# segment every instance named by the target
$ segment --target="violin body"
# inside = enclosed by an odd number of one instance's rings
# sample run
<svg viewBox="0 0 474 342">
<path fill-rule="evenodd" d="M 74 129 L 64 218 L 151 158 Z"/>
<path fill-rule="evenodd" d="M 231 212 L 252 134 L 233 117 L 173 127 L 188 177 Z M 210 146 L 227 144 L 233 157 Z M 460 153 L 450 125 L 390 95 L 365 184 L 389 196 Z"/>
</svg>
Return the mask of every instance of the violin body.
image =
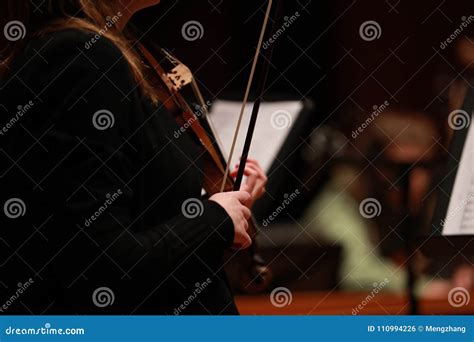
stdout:
<svg viewBox="0 0 474 342">
<path fill-rule="evenodd" d="M 170 72 L 166 72 L 163 66 L 157 62 L 156 58 L 141 44 L 139 50 L 149 66 L 154 70 L 156 78 L 155 85 L 158 90 L 161 101 L 170 113 L 171 112 L 180 127 L 189 126 L 188 131 L 203 148 L 204 175 L 203 187 L 209 197 L 221 191 L 225 180 L 224 192 L 234 191 L 235 186 L 234 181 L 226 172 L 226 162 L 215 137 L 205 115 L 196 115 L 180 91 L 193 75 L 186 74 L 187 68 L 181 64 L 169 66 Z M 249 221 L 248 235 L 252 238 L 252 245 L 244 250 L 230 250 L 226 252 L 224 264 L 231 286 L 234 291 L 246 293 L 257 293 L 265 291 L 269 286 L 272 280 L 272 274 L 270 269 L 258 254 L 258 247 L 255 240 L 258 231 L 256 222 L 253 217 Z"/>
</svg>

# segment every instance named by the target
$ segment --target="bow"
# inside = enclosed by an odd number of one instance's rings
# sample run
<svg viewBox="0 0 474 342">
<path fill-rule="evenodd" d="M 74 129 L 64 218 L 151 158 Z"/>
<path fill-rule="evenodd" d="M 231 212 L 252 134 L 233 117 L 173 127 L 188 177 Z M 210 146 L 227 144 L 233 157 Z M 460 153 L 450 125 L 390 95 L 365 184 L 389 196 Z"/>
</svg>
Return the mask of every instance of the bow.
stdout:
<svg viewBox="0 0 474 342">
<path fill-rule="evenodd" d="M 254 103 L 242 153 L 238 171 L 234 187 L 235 191 L 240 189 L 248 157 L 260 106 L 264 93 L 270 67 L 274 44 L 271 44 L 263 56 L 263 62 L 257 92 L 258 95 Z M 265 14 L 264 22 L 263 23 L 250 74 L 243 100 L 228 158 L 226 167 L 224 180 L 221 186 L 221 192 L 224 191 L 226 178 L 229 173 L 232 160 L 244 113 L 247 103 L 255 74 L 269 19 L 273 4 L 273 0 L 269 0 Z M 277 8 L 275 18 L 279 18 L 279 13 L 281 9 L 281 1 L 277 0 Z M 274 30 L 277 20 L 273 20 L 272 31 Z"/>
<path fill-rule="evenodd" d="M 172 65 L 170 72 L 165 72 L 152 54 L 143 46 L 139 47 L 146 60 L 162 81 L 162 86 L 167 88 L 171 97 L 163 95 L 163 103 L 182 125 L 184 121 L 191 123 L 191 128 L 203 146 L 205 151 L 206 169 L 209 174 L 205 179 L 204 187 L 209 196 L 217 192 L 239 190 L 242 180 L 260 105 L 269 71 L 273 45 L 265 52 L 258 88 L 258 96 L 253 106 L 252 115 L 248 129 L 236 182 L 229 177 L 229 166 L 231 162 L 244 111 L 246 106 L 255 73 L 272 7 L 273 0 L 269 0 L 261 32 L 244 98 L 227 164 L 222 154 L 213 144 L 212 140 L 218 141 L 218 136 L 210 120 L 198 120 L 180 92 L 184 86 L 190 84 L 203 115 L 202 119 L 210 119 L 207 114 L 207 106 L 197 84 L 190 70 L 176 58 L 162 49 L 162 51 Z M 271 271 L 258 255 L 255 240 L 251 247 L 243 251 L 238 251 L 233 266 L 228 265 L 227 269 L 234 268 L 239 272 L 231 272 L 235 279 L 231 282 L 243 291 L 252 293 L 261 292 L 271 283 Z M 257 233 L 256 224 L 253 218 L 249 222 L 249 231 L 252 237 Z M 221 179 L 222 176 L 222 188 L 219 181 L 215 182 L 216 178 Z"/>
</svg>

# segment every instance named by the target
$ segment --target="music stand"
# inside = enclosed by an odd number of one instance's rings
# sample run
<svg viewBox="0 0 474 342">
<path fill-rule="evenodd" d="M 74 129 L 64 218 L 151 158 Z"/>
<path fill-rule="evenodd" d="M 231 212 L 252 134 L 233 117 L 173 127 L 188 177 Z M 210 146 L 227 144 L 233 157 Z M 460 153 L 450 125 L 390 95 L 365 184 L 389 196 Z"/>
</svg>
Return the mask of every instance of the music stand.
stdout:
<svg viewBox="0 0 474 342">
<path fill-rule="evenodd" d="M 460 223 L 467 200 L 474 200 L 474 198 L 462 196 L 462 192 L 468 193 L 469 189 L 464 188 L 460 177 L 467 175 L 464 168 L 468 166 L 465 162 L 466 158 L 471 159 L 469 154 L 474 154 L 474 146 L 467 146 L 466 141 L 470 133 L 474 136 L 474 125 L 473 121 L 474 103 L 474 89 L 470 88 L 467 93 L 461 110 L 456 112 L 460 115 L 457 122 L 454 117 L 451 118 L 454 124 L 460 124 L 457 130 L 455 130 L 447 158 L 448 158 L 444 172 L 445 176 L 439 186 L 438 196 L 435 211 L 431 223 L 431 230 L 429 234 L 418 238 L 418 248 L 428 257 L 437 257 L 442 256 L 448 260 L 453 259 L 460 254 L 465 257 L 474 257 L 474 234 L 470 232 L 466 233 L 461 231 Z M 469 176 L 474 177 L 471 172 Z M 455 228 L 459 226 L 458 232 Z"/>
</svg>

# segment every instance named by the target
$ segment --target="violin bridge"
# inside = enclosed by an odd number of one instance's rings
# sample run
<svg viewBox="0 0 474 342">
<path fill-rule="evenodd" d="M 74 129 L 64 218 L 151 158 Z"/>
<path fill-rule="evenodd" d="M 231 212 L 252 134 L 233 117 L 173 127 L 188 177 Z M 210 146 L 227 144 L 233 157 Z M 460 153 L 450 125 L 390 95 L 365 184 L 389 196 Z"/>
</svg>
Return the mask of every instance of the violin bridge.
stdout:
<svg viewBox="0 0 474 342">
<path fill-rule="evenodd" d="M 169 80 L 173 89 L 176 91 L 178 91 L 185 86 L 191 84 L 193 77 L 192 73 L 191 73 L 190 69 L 183 64 L 179 64 L 174 68 L 168 73 L 167 72 L 167 77 Z"/>
</svg>

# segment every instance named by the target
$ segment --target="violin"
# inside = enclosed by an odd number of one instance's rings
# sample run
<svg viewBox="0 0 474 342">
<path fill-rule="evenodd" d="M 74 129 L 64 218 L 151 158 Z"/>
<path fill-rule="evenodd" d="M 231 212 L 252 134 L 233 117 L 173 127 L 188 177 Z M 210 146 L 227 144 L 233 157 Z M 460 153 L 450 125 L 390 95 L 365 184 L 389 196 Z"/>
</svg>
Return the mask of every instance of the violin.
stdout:
<svg viewBox="0 0 474 342">
<path fill-rule="evenodd" d="M 181 128 L 187 126 L 195 138 L 203 148 L 204 152 L 202 157 L 204 164 L 204 180 L 203 187 L 209 197 L 216 193 L 221 192 L 221 183 L 225 182 L 224 191 L 233 191 L 235 187 L 234 180 L 229 175 L 225 175 L 226 166 L 224 157 L 219 147 L 215 136 L 206 115 L 196 115 L 191 107 L 180 92 L 185 85 L 192 82 L 190 72 L 182 63 L 169 72 L 165 71 L 148 49 L 141 44 L 138 48 L 148 64 L 155 72 L 156 79 L 155 84 L 161 102 L 173 116 Z M 257 232 L 257 226 L 253 216 L 249 221 L 248 235 L 252 238 L 252 245 L 244 250 L 226 252 L 226 271 L 233 290 L 246 293 L 258 293 L 264 291 L 270 284 L 272 277 L 271 271 L 258 254 L 258 249 L 255 239 Z M 201 102 L 198 113 L 207 112 L 207 105 Z"/>
<path fill-rule="evenodd" d="M 148 65 L 154 72 L 152 76 L 161 102 L 174 117 L 179 126 L 190 128 L 191 133 L 204 150 L 203 158 L 205 175 L 203 187 L 208 197 L 216 193 L 239 190 L 241 184 L 259 108 L 269 70 L 270 60 L 273 48 L 267 49 L 259 85 L 260 96 L 255 101 L 238 172 L 235 180 L 229 176 L 229 166 L 231 161 L 244 111 L 249 95 L 251 86 L 272 6 L 273 0 L 269 0 L 262 29 L 259 40 L 241 110 L 228 160 L 226 160 L 218 144 L 218 137 L 211 123 L 208 119 L 208 107 L 190 70 L 176 58 L 166 51 L 162 51 L 169 66 L 167 70 L 160 64 L 152 53 L 142 44 L 138 44 L 138 49 Z M 253 216 L 249 220 L 248 234 L 252 239 L 252 243 L 249 249 L 226 251 L 225 269 L 231 286 L 235 291 L 246 293 L 259 293 L 265 291 L 269 286 L 272 280 L 272 273 L 270 268 L 259 255 L 256 239 L 258 230 L 256 221 Z M 196 114 L 193 110 L 183 94 L 184 90 L 189 84 L 198 103 Z"/>
</svg>

